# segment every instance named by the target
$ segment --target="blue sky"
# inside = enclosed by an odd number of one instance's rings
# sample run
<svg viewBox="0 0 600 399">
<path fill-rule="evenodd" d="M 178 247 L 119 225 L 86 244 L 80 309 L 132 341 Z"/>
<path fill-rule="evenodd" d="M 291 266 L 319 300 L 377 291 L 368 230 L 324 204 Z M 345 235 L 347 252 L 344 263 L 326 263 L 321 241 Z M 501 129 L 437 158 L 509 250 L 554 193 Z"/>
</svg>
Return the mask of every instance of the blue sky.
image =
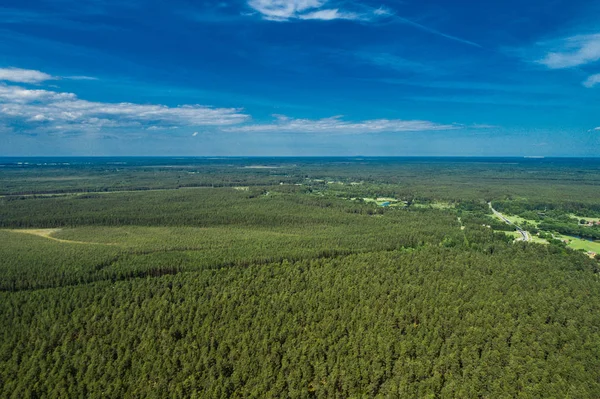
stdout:
<svg viewBox="0 0 600 399">
<path fill-rule="evenodd" d="M 560 0 L 453 1 L 251 0 L 144 1 L 90 0 L 3 0 L 0 4 L 0 155 L 329 155 L 600 156 L 600 1 Z"/>
</svg>

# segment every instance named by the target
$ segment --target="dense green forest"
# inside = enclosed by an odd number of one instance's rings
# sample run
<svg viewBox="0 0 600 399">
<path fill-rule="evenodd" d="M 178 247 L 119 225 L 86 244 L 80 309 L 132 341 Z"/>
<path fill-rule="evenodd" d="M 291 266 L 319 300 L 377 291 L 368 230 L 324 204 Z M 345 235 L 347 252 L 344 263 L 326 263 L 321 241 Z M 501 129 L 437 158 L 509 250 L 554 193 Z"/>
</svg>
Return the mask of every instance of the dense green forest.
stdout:
<svg viewBox="0 0 600 399">
<path fill-rule="evenodd" d="M 28 164 L 5 160 L 0 172 L 0 380 L 0 397 L 19 398 L 84 397 L 189 398 L 335 397 L 462 398 L 586 398 L 600 397 L 600 262 L 543 232 L 545 243 L 515 241 L 514 226 L 493 217 L 491 208 L 526 220 L 528 228 L 561 233 L 561 226 L 595 232 L 579 218 L 599 216 L 600 162 L 570 160 L 470 162 L 444 159 L 109 159 L 27 160 Z M 376 198 L 385 198 L 386 207 L 376 204 Z"/>
</svg>

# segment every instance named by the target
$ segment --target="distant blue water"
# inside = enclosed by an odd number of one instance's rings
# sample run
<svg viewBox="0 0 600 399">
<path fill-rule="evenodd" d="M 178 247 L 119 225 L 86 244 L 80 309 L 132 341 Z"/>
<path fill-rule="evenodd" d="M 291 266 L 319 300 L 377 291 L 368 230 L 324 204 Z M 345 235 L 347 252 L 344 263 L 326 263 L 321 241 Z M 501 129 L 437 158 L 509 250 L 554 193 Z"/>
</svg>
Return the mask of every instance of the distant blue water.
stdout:
<svg viewBox="0 0 600 399">
<path fill-rule="evenodd" d="M 295 163 L 306 164 L 341 163 L 354 164 L 410 164 L 418 163 L 433 164 L 437 163 L 444 164 L 498 164 L 530 166 L 552 166 L 592 168 L 600 168 L 600 158 L 534 158 L 512 157 L 0 157 L 0 167 L 55 166 L 90 165 L 112 165 L 145 166 L 204 164 L 291 164 Z"/>
<path fill-rule="evenodd" d="M 574 235 L 565 235 L 568 237 L 576 239 L 580 239 L 585 240 L 591 242 L 598 242 L 598 240 L 595 240 L 591 238 L 578 236 Z"/>
</svg>

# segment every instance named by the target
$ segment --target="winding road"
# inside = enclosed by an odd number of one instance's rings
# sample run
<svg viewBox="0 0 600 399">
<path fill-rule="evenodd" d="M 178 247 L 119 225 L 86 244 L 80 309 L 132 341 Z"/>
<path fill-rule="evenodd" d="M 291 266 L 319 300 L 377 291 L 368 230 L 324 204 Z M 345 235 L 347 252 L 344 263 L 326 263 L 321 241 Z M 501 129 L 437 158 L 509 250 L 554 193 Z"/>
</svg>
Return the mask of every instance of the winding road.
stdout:
<svg viewBox="0 0 600 399">
<path fill-rule="evenodd" d="M 509 220 L 503 215 L 499 212 L 495 210 L 492 206 L 491 202 L 488 202 L 488 204 L 493 213 L 502 220 L 506 223 L 510 225 L 515 227 L 516 230 L 520 233 L 522 237 L 521 240 L 526 242 L 531 241 L 531 237 L 529 233 L 521 228 L 520 227 Z"/>
</svg>

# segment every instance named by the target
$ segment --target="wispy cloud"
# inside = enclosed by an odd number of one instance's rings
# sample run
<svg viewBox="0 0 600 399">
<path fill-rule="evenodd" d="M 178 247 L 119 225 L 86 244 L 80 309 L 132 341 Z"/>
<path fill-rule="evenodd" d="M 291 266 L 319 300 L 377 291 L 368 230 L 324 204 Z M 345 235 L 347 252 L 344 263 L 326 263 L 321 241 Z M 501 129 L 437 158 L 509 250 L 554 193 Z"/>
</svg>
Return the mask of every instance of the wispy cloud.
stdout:
<svg viewBox="0 0 600 399">
<path fill-rule="evenodd" d="M 65 76 L 61 78 L 72 80 L 92 81 L 100 80 L 96 77 L 86 76 L 75 75 L 77 76 Z"/>
<path fill-rule="evenodd" d="M 372 12 L 376 15 L 382 16 L 391 15 L 392 13 L 389 9 L 382 6 L 377 9 L 376 9 Z"/>
<path fill-rule="evenodd" d="M 276 132 L 299 133 L 352 134 L 369 133 L 435 131 L 460 129 L 461 125 L 449 124 L 440 124 L 428 121 L 418 120 L 378 119 L 358 121 L 344 121 L 341 116 L 312 120 L 310 119 L 296 119 L 281 115 L 273 115 L 277 119 L 272 123 L 237 126 L 222 128 L 221 130 L 228 132 Z"/>
<path fill-rule="evenodd" d="M 19 126 L 22 130 L 41 131 L 83 131 L 118 128 L 166 129 L 181 126 L 223 126 L 246 122 L 251 118 L 237 108 L 216 108 L 199 105 L 186 105 L 175 107 L 148 104 L 91 102 L 78 98 L 75 94 L 45 90 L 32 90 L 17 86 L 0 84 L 0 122 L 14 126 Z"/>
<path fill-rule="evenodd" d="M 546 48 L 546 53 L 544 57 L 537 60 L 537 62 L 551 69 L 562 69 L 575 67 L 595 62 L 600 60 L 600 33 L 595 34 L 581 35 L 572 36 L 548 42 L 538 43 L 538 47 Z"/>
<path fill-rule="evenodd" d="M 599 74 L 595 74 L 588 77 L 583 83 L 584 86 L 588 88 L 591 88 L 597 85 L 598 84 L 600 84 L 600 72 Z"/>
<path fill-rule="evenodd" d="M 50 75 L 40 71 L 35 70 L 31 70 L 16 68 L 0 68 L 0 81 L 6 81 L 18 83 L 38 83 L 49 80 L 54 80 L 58 78 L 56 78 Z"/>
<path fill-rule="evenodd" d="M 254 10 L 260 14 L 263 19 L 273 21 L 306 20 L 320 20 L 324 21 L 339 20 L 353 20 L 364 21 L 369 20 L 377 16 L 387 15 L 383 8 L 373 10 L 369 12 L 359 12 L 342 10 L 338 7 L 329 6 L 325 8 L 329 2 L 328 0 L 249 0 L 248 5 Z"/>
<path fill-rule="evenodd" d="M 411 26 L 418 29 L 429 33 L 435 35 L 457 42 L 471 46 L 481 48 L 481 45 L 472 41 L 457 37 L 418 23 L 406 18 L 395 15 L 395 19 L 401 23 Z"/>
<path fill-rule="evenodd" d="M 256 11 L 260 13 L 264 19 L 276 21 L 286 21 L 292 18 L 297 18 L 308 10 L 321 8 L 325 4 L 326 0 L 249 0 L 248 5 Z"/>
<path fill-rule="evenodd" d="M 350 2 L 346 2 L 339 4 L 346 6 L 350 5 L 355 7 L 353 11 L 343 10 L 338 7 L 329 6 L 330 0 L 248 0 L 248 5 L 262 16 L 263 19 L 275 21 L 287 21 L 295 19 L 308 20 L 333 20 L 340 19 L 360 21 L 372 21 L 384 18 L 388 18 L 402 24 L 407 25 L 425 32 L 467 45 L 475 47 L 482 47 L 480 44 L 446 33 L 440 31 L 416 22 L 407 18 L 399 16 L 389 8 L 382 6 L 375 8 Z"/>
<path fill-rule="evenodd" d="M 205 127 L 212 127 L 213 131 L 230 132 L 342 134 L 385 133 L 440 131 L 468 128 L 482 129 L 493 127 L 486 125 L 475 125 L 445 124 L 424 120 L 380 119 L 347 120 L 340 116 L 318 119 L 306 119 L 277 115 L 272 122 L 260 123 L 250 123 L 252 117 L 239 108 L 218 108 L 200 105 L 183 105 L 174 107 L 156 104 L 114 103 L 88 101 L 80 98 L 74 93 L 38 88 L 34 89 L 18 85 L 0 82 L 0 124 L 4 132 L 15 131 L 31 134 L 47 133 L 70 134 L 131 133 L 147 131 L 164 132 L 180 128 Z M 38 71 L 32 71 L 13 68 L 6 68 L 12 73 L 9 78 L 25 83 L 55 79 L 51 75 Z M 199 133 L 194 131 L 191 135 L 195 138 Z M 13 71 L 20 71 L 19 75 Z"/>
<path fill-rule="evenodd" d="M 544 55 L 540 58 L 534 59 L 535 63 L 540 64 L 550 69 L 556 70 L 582 67 L 587 65 L 591 65 L 600 61 L 600 32 L 593 34 L 583 34 L 565 37 L 550 41 L 540 42 L 536 44 L 536 51 L 543 51 Z M 600 83 L 600 74 L 593 74 L 583 81 L 582 85 L 590 89 Z"/>
<path fill-rule="evenodd" d="M 16 83 L 36 84 L 52 80 L 68 79 L 69 80 L 99 80 L 95 77 L 77 75 L 73 76 L 55 76 L 36 70 L 25 69 L 10 67 L 8 68 L 0 68 L 0 81 L 4 81 Z"/>
<path fill-rule="evenodd" d="M 298 18 L 305 20 L 333 20 L 337 19 L 354 20 L 362 19 L 363 17 L 356 13 L 339 11 L 339 9 L 326 9 L 324 10 L 320 10 L 299 15 Z"/>
<path fill-rule="evenodd" d="M 361 4 L 350 2 L 334 3 L 340 6 L 333 6 L 329 0 L 248 0 L 248 5 L 254 10 L 259 13 L 262 18 L 266 20 L 280 22 L 294 20 L 320 20 L 324 21 L 339 20 L 347 20 L 369 22 L 380 20 L 384 18 L 389 19 L 444 38 L 450 40 L 475 47 L 483 47 L 477 43 L 448 34 L 397 15 L 393 11 L 386 7 L 382 6 L 375 8 Z M 355 7 L 351 10 L 341 9 L 341 6 L 348 7 Z"/>
<path fill-rule="evenodd" d="M 500 128 L 500 126 L 487 124 L 473 124 L 468 127 L 475 129 L 495 129 Z"/>
</svg>

